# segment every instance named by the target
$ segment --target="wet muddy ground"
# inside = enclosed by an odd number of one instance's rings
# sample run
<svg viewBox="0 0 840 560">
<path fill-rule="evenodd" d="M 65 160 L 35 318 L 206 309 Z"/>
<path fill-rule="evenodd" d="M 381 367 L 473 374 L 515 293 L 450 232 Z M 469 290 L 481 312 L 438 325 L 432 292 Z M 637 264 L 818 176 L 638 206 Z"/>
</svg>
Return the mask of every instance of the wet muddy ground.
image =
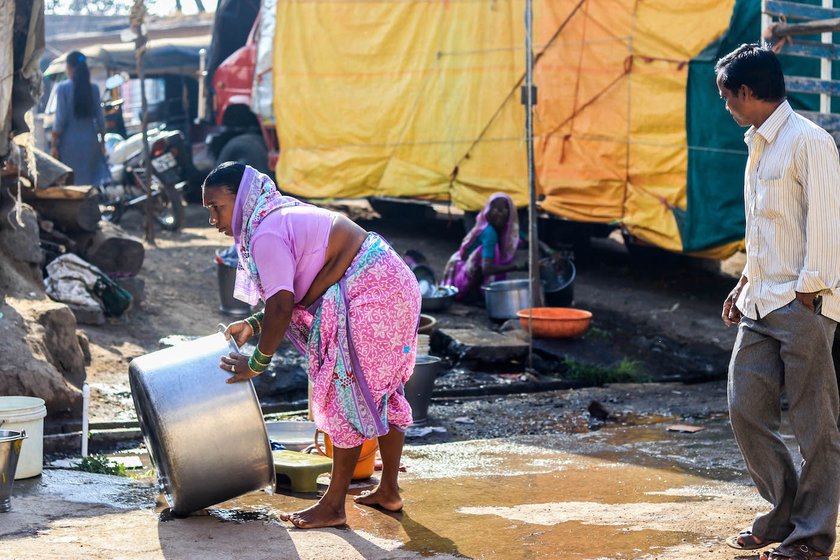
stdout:
<svg viewBox="0 0 840 560">
<path fill-rule="evenodd" d="M 409 439 L 404 458 L 406 470 L 401 479 L 405 508 L 399 515 L 348 504 L 347 528 L 301 531 L 278 520 L 278 513 L 310 505 L 317 495 L 294 494 L 282 488 L 273 495 L 255 492 L 182 519 L 173 519 L 148 472 L 133 479 L 48 468 L 42 477 L 15 482 L 11 512 L 0 517 L 0 558 L 202 558 L 397 559 L 401 558 L 614 559 L 755 558 L 727 548 L 722 539 L 746 526 L 763 505 L 747 478 L 725 414 L 725 385 L 716 382 L 705 384 L 631 384 L 500 398 L 464 399 L 432 404 L 429 425 L 446 428 L 446 432 Z M 668 431 L 673 423 L 704 427 L 697 434 Z M 352 494 L 370 487 L 372 480 L 353 483 Z"/>
</svg>

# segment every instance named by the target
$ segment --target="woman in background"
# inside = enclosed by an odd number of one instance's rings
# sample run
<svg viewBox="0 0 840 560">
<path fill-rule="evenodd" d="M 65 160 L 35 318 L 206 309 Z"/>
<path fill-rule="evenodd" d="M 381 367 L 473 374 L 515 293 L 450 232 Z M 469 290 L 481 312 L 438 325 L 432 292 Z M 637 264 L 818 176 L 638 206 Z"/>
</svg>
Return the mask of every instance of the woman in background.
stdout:
<svg viewBox="0 0 840 560">
<path fill-rule="evenodd" d="M 457 287 L 459 291 L 456 298 L 465 299 L 476 293 L 481 286 L 494 280 L 504 279 L 504 273 L 515 271 L 527 270 L 527 263 L 514 263 L 514 257 L 520 242 L 520 233 L 516 209 L 509 195 L 502 193 L 496 193 L 491 196 L 477 217 L 475 226 L 469 231 L 463 240 L 459 249 L 450 258 L 444 271 L 443 284 Z"/>
<path fill-rule="evenodd" d="M 52 155 L 73 169 L 75 184 L 100 186 L 110 178 L 104 156 L 104 119 L 101 107 L 98 87 L 90 82 L 90 76 L 85 55 L 76 50 L 68 54 L 66 61 L 66 72 L 69 79 L 59 83 L 56 87 L 57 104 L 52 133 Z"/>
</svg>

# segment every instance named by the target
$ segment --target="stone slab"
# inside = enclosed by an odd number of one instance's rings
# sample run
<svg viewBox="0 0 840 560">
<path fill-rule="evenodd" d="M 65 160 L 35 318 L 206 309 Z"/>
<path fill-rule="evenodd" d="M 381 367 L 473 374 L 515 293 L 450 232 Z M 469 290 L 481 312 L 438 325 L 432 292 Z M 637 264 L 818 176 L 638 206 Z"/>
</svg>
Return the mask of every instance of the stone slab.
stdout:
<svg viewBox="0 0 840 560">
<path fill-rule="evenodd" d="M 521 360 L 526 358 L 528 353 L 528 343 L 514 334 L 501 334 L 481 327 L 471 328 L 446 328 L 437 330 L 431 337 L 431 346 L 434 353 L 443 354 L 459 361 L 465 361 L 496 364 L 514 360 Z"/>
</svg>

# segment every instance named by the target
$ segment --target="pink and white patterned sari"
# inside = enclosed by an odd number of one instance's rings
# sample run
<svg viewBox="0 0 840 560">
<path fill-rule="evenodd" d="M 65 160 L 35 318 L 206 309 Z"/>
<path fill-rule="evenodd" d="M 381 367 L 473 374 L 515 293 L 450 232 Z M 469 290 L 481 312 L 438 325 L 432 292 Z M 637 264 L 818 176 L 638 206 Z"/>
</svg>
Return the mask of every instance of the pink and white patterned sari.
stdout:
<svg viewBox="0 0 840 560">
<path fill-rule="evenodd" d="M 341 448 L 357 447 L 365 440 L 387 434 L 390 426 L 404 431 L 412 422 L 411 408 L 403 393 L 403 386 L 414 371 L 421 298 L 417 279 L 399 256 L 378 234 L 370 233 L 342 279 L 327 290 L 320 302 L 308 309 L 296 308 L 287 334 L 298 347 L 304 349 L 308 360 L 308 373 L 312 386 L 311 406 L 316 426 L 329 435 L 334 445 Z"/>
<path fill-rule="evenodd" d="M 403 386 L 414 371 L 421 298 L 416 278 L 400 256 L 378 234 L 370 233 L 341 280 L 329 288 L 317 302 L 308 308 L 296 305 L 286 335 L 307 358 L 307 372 L 312 385 L 311 406 L 314 419 L 319 429 L 327 433 L 336 447 L 351 448 L 362 444 L 364 440 L 388 434 L 389 425 L 404 431 L 412 422 L 411 408 L 403 393 Z M 236 239 L 241 265 L 237 272 L 236 296 L 244 301 L 264 299 L 258 272 L 259 264 L 253 261 L 250 251 L 251 236 L 259 223 L 275 209 L 301 202 L 280 194 L 270 179 L 247 167 L 240 188 L 250 189 L 234 222 L 234 231 L 239 233 Z"/>
</svg>

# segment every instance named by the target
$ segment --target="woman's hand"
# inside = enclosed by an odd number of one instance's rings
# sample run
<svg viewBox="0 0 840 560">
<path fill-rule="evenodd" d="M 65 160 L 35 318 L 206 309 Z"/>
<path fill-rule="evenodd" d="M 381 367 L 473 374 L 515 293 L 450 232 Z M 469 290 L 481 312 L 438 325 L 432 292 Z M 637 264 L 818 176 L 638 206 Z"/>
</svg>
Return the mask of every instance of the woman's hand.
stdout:
<svg viewBox="0 0 840 560">
<path fill-rule="evenodd" d="M 232 383 L 248 380 L 260 374 L 251 370 L 248 364 L 249 360 L 249 356 L 236 352 L 232 352 L 226 356 L 221 356 L 220 368 L 230 372 L 234 375 L 226 381 Z"/>
<path fill-rule="evenodd" d="M 54 144 L 51 148 L 50 153 L 53 158 L 58 159 L 59 159 L 59 152 L 58 148 L 56 144 Z"/>
<path fill-rule="evenodd" d="M 246 321 L 243 320 L 234 322 L 227 326 L 226 330 L 224 332 L 225 339 L 229 341 L 231 336 L 239 347 L 243 346 L 254 334 L 250 325 Z"/>
</svg>

